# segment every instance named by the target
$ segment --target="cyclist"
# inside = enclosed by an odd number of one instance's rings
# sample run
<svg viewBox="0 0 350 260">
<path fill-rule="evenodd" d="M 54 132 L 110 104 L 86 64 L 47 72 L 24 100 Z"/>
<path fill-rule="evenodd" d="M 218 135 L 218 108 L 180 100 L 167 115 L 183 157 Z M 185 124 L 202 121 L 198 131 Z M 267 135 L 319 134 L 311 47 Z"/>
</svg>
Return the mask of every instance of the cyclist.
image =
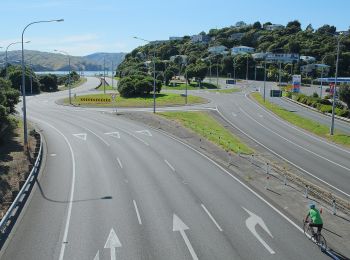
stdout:
<svg viewBox="0 0 350 260">
<path fill-rule="evenodd" d="M 320 234 L 323 227 L 323 222 L 318 209 L 316 207 L 314 202 L 310 203 L 309 208 L 310 208 L 308 213 L 306 217 L 305 218 L 305 222 L 308 222 L 308 225 L 313 228 L 311 228 L 312 236 L 315 240 L 316 236 L 316 235 L 314 231 L 314 227 L 317 227 L 317 234 Z M 307 220 L 310 218 L 310 221 Z"/>
</svg>

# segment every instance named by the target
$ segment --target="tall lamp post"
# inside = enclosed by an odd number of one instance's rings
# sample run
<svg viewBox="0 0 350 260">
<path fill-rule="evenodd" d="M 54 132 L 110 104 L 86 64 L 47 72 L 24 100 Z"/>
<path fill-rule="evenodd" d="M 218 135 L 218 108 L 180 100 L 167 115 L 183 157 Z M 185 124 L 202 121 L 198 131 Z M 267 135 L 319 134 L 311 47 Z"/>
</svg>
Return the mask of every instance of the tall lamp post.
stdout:
<svg viewBox="0 0 350 260">
<path fill-rule="evenodd" d="M 322 98 L 322 94 L 323 82 L 322 77 L 323 79 L 324 66 L 322 66 L 321 71 L 321 78 L 320 93 L 320 98 Z M 325 58 L 331 54 L 326 54 L 322 59 L 321 64 L 324 65 Z"/>
<path fill-rule="evenodd" d="M 153 87 L 153 113 L 156 113 L 156 76 L 155 59 L 155 48 L 154 46 L 153 59 L 153 80 L 154 78 Z M 150 43 L 150 41 L 145 39 L 134 36 L 133 38 L 136 39 L 149 43 Z"/>
<path fill-rule="evenodd" d="M 22 67 L 22 84 L 21 89 L 22 87 L 23 103 L 23 115 L 24 133 L 24 148 L 26 151 L 28 144 L 27 128 L 26 113 L 26 101 L 25 74 L 24 54 L 24 41 L 23 41 L 25 30 L 30 26 L 34 24 L 41 23 L 56 22 L 60 22 L 64 21 L 63 19 L 59 19 L 57 20 L 52 20 L 38 21 L 32 22 L 26 25 L 23 30 L 22 33 L 22 42 L 21 40 L 22 46 L 22 59 L 21 63 Z"/>
<path fill-rule="evenodd" d="M 68 58 L 69 73 L 68 74 L 68 80 L 69 96 L 69 104 L 73 104 L 71 102 L 71 83 L 70 85 L 71 81 L 70 79 L 71 67 L 71 57 L 68 52 L 60 50 L 55 49 L 54 51 L 57 52 L 61 53 L 67 56 Z"/>
<path fill-rule="evenodd" d="M 9 44 L 6 48 L 5 55 L 5 79 L 8 79 L 8 71 L 7 67 L 8 63 L 8 51 L 9 47 L 16 44 L 20 44 L 22 42 L 20 41 L 16 42 L 13 42 Z M 30 43 L 30 41 L 26 41 L 25 43 Z"/>
</svg>

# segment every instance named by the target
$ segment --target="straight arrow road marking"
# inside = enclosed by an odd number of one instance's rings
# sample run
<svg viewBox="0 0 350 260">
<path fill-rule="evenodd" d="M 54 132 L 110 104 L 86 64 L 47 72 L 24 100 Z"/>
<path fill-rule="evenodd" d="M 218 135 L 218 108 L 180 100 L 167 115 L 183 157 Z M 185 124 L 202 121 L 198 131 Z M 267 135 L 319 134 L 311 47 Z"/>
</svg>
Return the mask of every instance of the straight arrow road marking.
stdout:
<svg viewBox="0 0 350 260">
<path fill-rule="evenodd" d="M 150 131 L 148 130 L 139 130 L 141 131 L 136 131 L 137 133 L 152 137 L 152 135 Z"/>
<path fill-rule="evenodd" d="M 262 219 L 262 218 L 248 210 L 243 207 L 242 208 L 250 215 L 246 220 L 246 225 L 247 227 L 250 231 L 258 240 L 269 252 L 271 254 L 275 254 L 275 251 L 262 239 L 258 233 L 257 233 L 255 228 L 258 223 L 264 231 L 272 238 L 273 238 L 272 234 L 271 233 Z"/>
<path fill-rule="evenodd" d="M 116 248 L 118 247 L 122 247 L 122 245 L 113 228 L 112 228 L 110 232 L 106 242 L 104 246 L 104 248 L 109 248 L 111 252 L 111 260 L 116 260 Z"/>
<path fill-rule="evenodd" d="M 81 133 L 77 134 L 74 134 L 72 135 L 82 140 L 86 141 L 87 139 L 87 134 L 85 133 Z"/>
<path fill-rule="evenodd" d="M 187 236 L 185 232 L 185 230 L 187 230 L 189 229 L 187 225 L 175 214 L 173 216 L 173 231 L 179 231 L 181 235 L 184 240 L 187 247 L 190 252 L 191 256 L 192 256 L 193 260 L 198 260 L 198 258 Z"/>
<path fill-rule="evenodd" d="M 108 133 L 106 133 L 104 134 L 115 138 L 116 138 L 120 139 L 120 135 L 119 132 L 112 132 Z"/>
<path fill-rule="evenodd" d="M 93 260 L 99 260 L 99 250 L 98 250 L 96 255 Z"/>
</svg>

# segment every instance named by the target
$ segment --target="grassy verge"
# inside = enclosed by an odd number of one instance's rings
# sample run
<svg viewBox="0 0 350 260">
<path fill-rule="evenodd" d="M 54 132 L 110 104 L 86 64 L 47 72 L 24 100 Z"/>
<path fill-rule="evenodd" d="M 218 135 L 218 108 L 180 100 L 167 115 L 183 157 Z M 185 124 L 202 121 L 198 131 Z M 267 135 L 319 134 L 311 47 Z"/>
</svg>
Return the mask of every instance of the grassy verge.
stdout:
<svg viewBox="0 0 350 260">
<path fill-rule="evenodd" d="M 116 102 L 113 102 L 111 98 L 111 94 L 96 94 L 92 95 L 77 96 L 75 99 L 72 99 L 72 104 L 79 106 L 110 107 L 153 107 L 153 93 L 145 97 L 125 98 L 118 96 L 116 98 Z M 185 98 L 178 94 L 156 94 L 156 106 L 176 106 L 185 104 Z M 198 104 L 207 102 L 207 100 L 203 98 L 194 96 L 188 96 L 188 104 Z M 64 101 L 64 104 L 68 104 L 69 101 L 67 97 Z"/>
<path fill-rule="evenodd" d="M 80 86 L 86 82 L 88 80 L 84 77 L 81 77 L 80 79 L 72 84 L 71 83 L 71 88 L 75 88 Z M 62 86 L 64 87 L 60 87 L 59 90 L 64 91 L 62 90 L 67 90 L 70 88 L 67 86 Z"/>
<path fill-rule="evenodd" d="M 199 88 L 199 84 L 197 82 L 193 82 L 187 85 L 187 87 L 188 91 L 189 90 L 208 89 L 217 89 L 216 85 L 210 83 L 204 82 L 201 83 L 201 88 Z M 171 84 L 168 86 L 163 85 L 162 88 L 164 90 L 185 90 L 186 88 L 186 84 L 183 83 L 175 86 L 172 86 Z"/>
<path fill-rule="evenodd" d="M 239 92 L 241 91 L 241 89 L 233 88 L 227 88 L 229 89 L 225 89 L 211 90 L 208 91 L 212 92 L 216 92 L 228 94 L 230 93 Z"/>
<path fill-rule="evenodd" d="M 288 111 L 285 109 L 266 100 L 264 104 L 263 99 L 259 93 L 252 93 L 252 97 L 262 105 L 283 119 L 301 128 L 311 132 L 314 134 L 339 144 L 350 146 L 350 136 L 335 130 L 335 134 L 332 136 L 329 135 L 329 126 L 324 125 L 312 120 Z"/>
<path fill-rule="evenodd" d="M 224 128 L 222 125 L 206 112 L 164 112 L 158 114 L 172 120 L 174 120 L 180 123 L 185 127 L 188 128 L 203 137 L 217 145 L 225 150 L 237 153 L 250 154 L 254 151 L 240 141 L 238 137 L 234 136 L 231 132 Z"/>
</svg>

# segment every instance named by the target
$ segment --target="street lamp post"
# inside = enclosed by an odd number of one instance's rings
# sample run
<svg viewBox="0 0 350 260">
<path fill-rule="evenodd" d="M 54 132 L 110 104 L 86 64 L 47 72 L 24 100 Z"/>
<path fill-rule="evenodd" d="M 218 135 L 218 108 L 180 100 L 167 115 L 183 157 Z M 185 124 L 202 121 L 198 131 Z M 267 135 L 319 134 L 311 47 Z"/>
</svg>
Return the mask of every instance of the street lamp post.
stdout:
<svg viewBox="0 0 350 260">
<path fill-rule="evenodd" d="M 247 58 L 246 71 L 246 80 L 248 80 L 248 68 L 249 70 L 248 63 L 248 57 L 249 57 L 247 54 Z"/>
<path fill-rule="evenodd" d="M 5 55 L 5 79 L 8 79 L 8 68 L 7 70 L 8 62 L 8 51 L 9 47 L 16 44 L 20 44 L 22 42 L 20 41 L 16 42 L 13 42 L 9 44 L 6 48 Z M 30 43 L 30 41 L 26 41 L 25 43 Z"/>
<path fill-rule="evenodd" d="M 41 23 L 56 22 L 60 22 L 65 21 L 62 19 L 58 19 L 60 20 L 54 20 L 38 21 L 32 22 L 25 26 L 25 27 L 22 32 L 22 42 L 21 40 L 22 46 L 22 59 L 21 63 L 22 67 L 22 86 L 21 84 L 23 99 L 23 115 L 24 133 L 24 148 L 26 151 L 28 144 L 27 128 L 26 113 L 26 101 L 25 75 L 24 55 L 24 41 L 23 41 L 25 30 L 30 26 L 34 24 Z"/>
<path fill-rule="evenodd" d="M 263 93 L 263 99 L 265 103 L 266 93 L 266 57 L 265 55 L 264 62 L 264 78 Z"/>
<path fill-rule="evenodd" d="M 337 52 L 336 65 L 335 80 L 333 92 L 332 112 L 332 118 L 331 122 L 330 135 L 333 135 L 334 133 L 334 126 L 335 108 L 336 90 L 337 85 L 338 67 L 339 58 L 340 40 L 340 36 L 337 36 Z"/>
<path fill-rule="evenodd" d="M 112 79 L 112 90 L 114 87 L 114 75 L 113 70 L 114 72 L 113 66 L 114 68 L 114 62 L 112 61 L 111 75 Z"/>
<path fill-rule="evenodd" d="M 156 50 L 154 46 L 153 59 L 153 76 L 154 80 L 153 85 L 153 113 L 156 113 L 156 76 L 155 59 L 155 52 Z M 136 39 L 149 43 L 150 43 L 150 41 L 145 39 L 134 36 L 133 38 Z"/>
<path fill-rule="evenodd" d="M 68 80 L 69 96 L 69 104 L 73 104 L 71 102 L 71 83 L 70 85 L 71 81 L 70 79 L 71 67 L 71 57 L 68 52 L 60 50 L 55 49 L 54 51 L 59 52 L 65 54 L 68 58 L 69 73 L 68 74 Z"/>
</svg>

